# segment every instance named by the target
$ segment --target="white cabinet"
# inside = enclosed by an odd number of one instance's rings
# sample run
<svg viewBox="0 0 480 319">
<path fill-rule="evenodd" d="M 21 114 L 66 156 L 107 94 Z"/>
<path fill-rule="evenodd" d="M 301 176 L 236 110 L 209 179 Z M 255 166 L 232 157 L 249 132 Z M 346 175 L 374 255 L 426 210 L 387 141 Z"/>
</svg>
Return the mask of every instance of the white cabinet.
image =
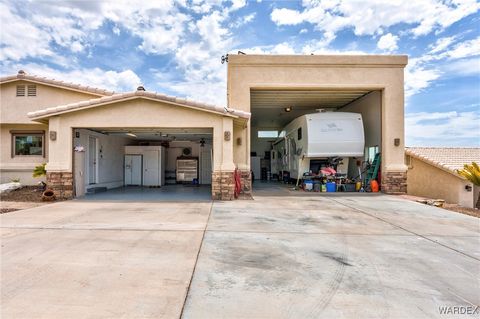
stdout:
<svg viewBox="0 0 480 319">
<path fill-rule="evenodd" d="M 142 185 L 142 171 L 143 173 L 142 155 L 125 155 L 124 174 L 124 185 L 135 185 L 139 186 Z"/>
<path fill-rule="evenodd" d="M 142 172 L 140 176 L 142 177 L 142 183 L 138 185 L 149 186 L 161 186 L 165 184 L 165 151 L 164 147 L 160 146 L 125 146 L 125 152 L 126 158 L 130 155 L 141 155 L 142 161 Z M 126 186 L 130 175 L 128 175 L 126 170 L 125 178 L 125 182 Z M 137 168 L 135 168 L 135 172 L 137 172 Z M 136 165 L 138 166 L 138 162 Z"/>
</svg>

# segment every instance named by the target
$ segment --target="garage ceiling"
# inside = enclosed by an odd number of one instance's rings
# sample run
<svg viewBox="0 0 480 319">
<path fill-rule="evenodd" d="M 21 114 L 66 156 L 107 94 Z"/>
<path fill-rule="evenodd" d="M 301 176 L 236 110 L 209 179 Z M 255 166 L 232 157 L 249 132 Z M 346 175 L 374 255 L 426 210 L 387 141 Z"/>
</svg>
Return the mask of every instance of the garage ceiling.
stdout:
<svg viewBox="0 0 480 319">
<path fill-rule="evenodd" d="M 252 126 L 268 128 L 281 128 L 297 117 L 313 112 L 317 109 L 335 110 L 346 105 L 372 91 L 369 90 L 284 90 L 286 89 L 278 90 L 252 89 L 251 96 Z M 284 111 L 286 107 L 291 107 L 293 111 L 289 112 Z"/>
<path fill-rule="evenodd" d="M 171 128 L 99 128 L 88 128 L 94 131 L 104 134 L 114 136 L 122 136 L 133 140 L 144 141 L 187 141 L 198 142 L 202 139 L 208 142 L 212 140 L 212 129 L 194 128 L 177 128 L 179 129 Z M 136 135 L 134 137 L 130 134 Z"/>
</svg>

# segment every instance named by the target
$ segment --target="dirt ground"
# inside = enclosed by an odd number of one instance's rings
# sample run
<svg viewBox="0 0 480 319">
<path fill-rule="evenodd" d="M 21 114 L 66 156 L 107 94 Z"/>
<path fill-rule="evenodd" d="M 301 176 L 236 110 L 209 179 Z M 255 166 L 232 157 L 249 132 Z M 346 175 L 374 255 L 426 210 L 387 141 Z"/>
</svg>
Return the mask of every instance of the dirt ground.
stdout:
<svg viewBox="0 0 480 319">
<path fill-rule="evenodd" d="M 464 214 L 475 217 L 480 218 L 480 210 L 477 209 L 464 207 L 456 204 L 453 204 L 445 203 L 443 207 L 440 208 L 442 208 L 451 211 Z M 424 200 L 427 199 L 428 201 L 428 198 L 419 197 L 410 195 L 399 195 L 399 197 L 409 200 L 414 201 Z"/>
<path fill-rule="evenodd" d="M 0 197 L 1 201 L 5 201 L 26 202 L 42 202 L 42 197 L 41 199 L 42 191 L 36 186 L 24 186 L 24 187 L 5 193 L 1 194 Z"/>
<path fill-rule="evenodd" d="M 25 186 L 21 188 L 4 194 L 0 194 L 0 214 L 3 214 L 20 210 L 31 208 L 48 204 L 53 202 L 44 202 L 41 197 L 42 191 L 38 187 L 34 186 Z"/>
</svg>

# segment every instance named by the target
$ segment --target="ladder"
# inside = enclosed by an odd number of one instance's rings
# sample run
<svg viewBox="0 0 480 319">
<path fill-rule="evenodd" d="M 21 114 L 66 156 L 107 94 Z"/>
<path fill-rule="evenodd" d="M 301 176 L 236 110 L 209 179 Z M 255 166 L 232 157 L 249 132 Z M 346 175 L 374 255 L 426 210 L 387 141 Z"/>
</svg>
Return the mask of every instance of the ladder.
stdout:
<svg viewBox="0 0 480 319">
<path fill-rule="evenodd" d="M 365 186 L 368 187 L 369 187 L 371 179 L 372 180 L 373 180 L 377 179 L 381 161 L 381 157 L 380 153 L 376 153 L 376 154 L 373 161 L 370 166 L 367 172 L 365 180 Z"/>
</svg>

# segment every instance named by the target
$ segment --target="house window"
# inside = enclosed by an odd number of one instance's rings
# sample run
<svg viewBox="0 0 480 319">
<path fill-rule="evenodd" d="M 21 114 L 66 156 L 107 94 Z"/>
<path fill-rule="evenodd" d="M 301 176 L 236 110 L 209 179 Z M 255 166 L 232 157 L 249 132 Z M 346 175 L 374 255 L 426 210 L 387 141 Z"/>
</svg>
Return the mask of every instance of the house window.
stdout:
<svg viewBox="0 0 480 319">
<path fill-rule="evenodd" d="M 301 127 L 297 129 L 297 139 L 299 142 L 302 138 L 302 129 Z"/>
<path fill-rule="evenodd" d="M 38 131 L 36 132 L 11 132 L 12 136 L 12 156 L 44 156 L 44 131 Z"/>
<path fill-rule="evenodd" d="M 258 131 L 258 138 L 277 138 L 278 136 L 278 131 L 274 130 L 270 130 L 272 131 Z"/>
<path fill-rule="evenodd" d="M 16 96 L 19 97 L 24 97 L 26 92 L 25 89 L 25 85 L 17 85 L 16 88 Z"/>
</svg>

